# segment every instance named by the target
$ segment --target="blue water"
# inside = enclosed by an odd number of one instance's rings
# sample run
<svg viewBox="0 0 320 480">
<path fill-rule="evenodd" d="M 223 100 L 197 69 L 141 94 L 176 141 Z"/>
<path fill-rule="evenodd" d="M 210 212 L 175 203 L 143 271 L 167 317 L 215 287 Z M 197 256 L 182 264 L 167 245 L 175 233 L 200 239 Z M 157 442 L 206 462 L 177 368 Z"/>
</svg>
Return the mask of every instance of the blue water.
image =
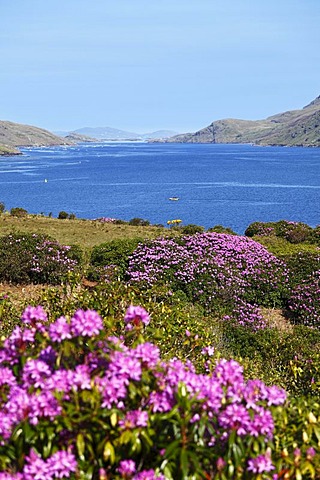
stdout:
<svg viewBox="0 0 320 480">
<path fill-rule="evenodd" d="M 35 148 L 23 149 L 24 155 L 19 157 L 1 157 L 0 162 L 0 201 L 4 202 L 7 209 L 14 207 L 23 207 L 31 213 L 40 213 L 58 215 L 59 211 L 64 210 L 81 218 L 113 217 L 128 220 L 134 217 L 146 218 L 153 223 L 166 224 L 168 220 L 182 219 L 183 224 L 194 223 L 208 228 L 217 224 L 228 226 L 241 234 L 252 221 L 276 221 L 280 219 L 303 221 L 313 226 L 320 224 L 320 148 L 257 147 L 248 145 L 148 144 L 144 143 L 110 143 L 106 144 L 86 144 L 69 147 Z M 168 200 L 173 196 L 180 197 L 178 202 Z"/>
</svg>

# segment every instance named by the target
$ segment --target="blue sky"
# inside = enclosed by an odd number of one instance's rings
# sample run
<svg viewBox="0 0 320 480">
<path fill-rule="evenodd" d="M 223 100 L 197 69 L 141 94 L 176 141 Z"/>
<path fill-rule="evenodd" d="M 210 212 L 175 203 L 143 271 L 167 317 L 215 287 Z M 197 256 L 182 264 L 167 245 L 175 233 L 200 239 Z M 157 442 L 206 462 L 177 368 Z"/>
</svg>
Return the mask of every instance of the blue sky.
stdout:
<svg viewBox="0 0 320 480">
<path fill-rule="evenodd" d="M 35 125 L 52 130 L 71 130 L 87 126 L 107 126 L 138 132 L 145 132 L 160 129 L 170 129 L 182 132 L 197 130 L 218 119 L 229 118 L 259 119 L 289 109 L 301 108 L 320 94 L 320 0 L 13 0 L 0 0 L 0 119 Z"/>
</svg>

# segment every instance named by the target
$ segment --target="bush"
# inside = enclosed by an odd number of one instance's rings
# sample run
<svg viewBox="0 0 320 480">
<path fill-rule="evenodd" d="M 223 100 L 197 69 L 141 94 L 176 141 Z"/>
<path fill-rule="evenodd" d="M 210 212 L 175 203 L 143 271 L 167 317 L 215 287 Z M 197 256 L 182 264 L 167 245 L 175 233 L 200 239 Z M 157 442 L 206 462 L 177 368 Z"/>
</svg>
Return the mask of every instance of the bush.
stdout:
<svg viewBox="0 0 320 480">
<path fill-rule="evenodd" d="M 309 276 L 299 284 L 298 284 L 292 289 L 288 303 L 288 307 L 290 311 L 290 316 L 294 322 L 309 326 L 315 328 L 320 329 L 320 298 L 319 294 L 320 290 L 320 269 Z"/>
<path fill-rule="evenodd" d="M 69 214 L 65 211 L 60 211 L 58 215 L 58 219 L 67 219 L 69 216 Z"/>
<path fill-rule="evenodd" d="M 320 252 L 299 251 L 290 255 L 285 255 L 281 257 L 286 264 L 289 270 L 289 275 L 291 287 L 295 287 L 295 286 L 300 284 L 317 271 L 320 270 Z"/>
<path fill-rule="evenodd" d="M 5 211 L 5 204 L 2 202 L 0 202 L 0 214 L 4 213 Z"/>
<path fill-rule="evenodd" d="M 274 235 L 276 234 L 274 224 L 270 223 L 260 222 L 253 222 L 253 223 L 249 225 L 245 231 L 245 236 L 251 237 L 256 236 L 269 236 Z"/>
<path fill-rule="evenodd" d="M 193 235 L 197 233 L 203 233 L 204 231 L 204 227 L 197 225 L 193 224 L 189 224 L 187 225 L 182 227 L 181 230 L 182 234 L 189 235 Z"/>
<path fill-rule="evenodd" d="M 131 239 L 115 240 L 93 247 L 90 259 L 90 265 L 93 267 L 116 267 L 117 274 L 120 278 L 124 278 L 129 262 L 129 257 L 137 247 L 140 242 L 144 240 L 140 238 L 135 238 Z"/>
<path fill-rule="evenodd" d="M 24 208 L 18 207 L 13 207 L 15 208 L 11 208 L 10 213 L 13 216 L 19 217 L 23 217 L 27 216 L 28 212 Z"/>
<path fill-rule="evenodd" d="M 266 306 L 281 305 L 288 283 L 287 274 L 284 264 L 258 243 L 243 237 L 231 235 L 214 233 L 205 233 L 171 239 L 158 239 L 139 245 L 130 258 L 128 274 L 132 282 L 138 282 L 144 285 L 150 285 L 158 283 L 167 284 L 174 290 L 181 290 L 185 292 L 190 300 L 199 302 L 209 311 L 217 312 L 219 308 L 233 310 L 235 299 L 239 298 L 254 305 L 259 304 Z"/>
<path fill-rule="evenodd" d="M 222 341 L 224 346 L 233 358 L 246 359 L 245 363 L 248 376 L 253 378 L 257 375 L 267 382 L 275 382 L 280 385 L 295 396 L 304 395 L 320 397 L 320 360 L 319 356 L 320 338 L 320 332 L 303 326 L 296 326 L 290 331 L 280 331 L 275 328 L 268 328 L 254 332 L 249 329 L 234 322 L 223 322 L 222 326 L 223 330 Z"/>
<path fill-rule="evenodd" d="M 128 221 L 129 225 L 136 226 L 149 226 L 150 224 L 151 223 L 147 220 L 139 218 L 134 218 Z"/>
<path fill-rule="evenodd" d="M 70 317 L 62 316 L 50 323 L 42 307 L 27 307 L 22 316 L 22 328 L 18 328 L 0 344 L 0 356 L 2 379 L 0 449 L 0 468 L 2 478 L 27 480 L 40 477 L 52 480 L 56 478 L 85 479 L 177 480 L 194 479 L 231 480 L 280 479 L 285 472 L 287 478 L 318 479 L 320 474 L 320 456 L 318 451 L 320 407 L 314 400 L 286 398 L 286 392 L 275 386 L 268 386 L 258 379 L 245 381 L 242 366 L 233 360 L 208 361 L 208 374 L 197 374 L 191 361 L 184 363 L 176 359 L 164 361 L 160 356 L 158 348 L 144 338 L 153 327 L 153 320 L 142 307 L 129 306 L 122 321 L 122 338 L 114 337 L 114 324 L 110 322 L 105 332 L 102 319 L 94 310 L 78 310 Z"/>
<path fill-rule="evenodd" d="M 285 239 L 291 243 L 296 244 L 309 241 L 312 241 L 313 236 L 314 236 L 312 228 L 306 224 L 302 222 L 297 222 L 282 220 L 277 222 L 255 222 L 249 225 L 245 232 L 245 235 L 250 237 L 257 236 L 275 236 L 280 237 Z"/>
<path fill-rule="evenodd" d="M 93 310 L 77 310 L 70 320 L 62 316 L 49 325 L 45 311 L 40 306 L 27 308 L 22 316 L 23 328 L 17 328 L 0 348 L 5 389 L 0 401 L 2 422 L 0 452 L 0 470 L 22 472 L 23 479 L 32 478 L 30 474 L 45 472 L 47 479 L 67 477 L 72 479 L 127 478 L 130 470 L 132 480 L 151 478 L 155 480 L 192 478 L 199 480 L 205 476 L 212 479 L 227 478 L 241 479 L 252 477 L 257 462 L 263 463 L 265 475 L 271 470 L 275 470 L 271 453 L 274 431 L 273 410 L 284 403 L 287 394 L 276 386 L 268 387 L 259 381 L 245 382 L 241 367 L 234 361 L 221 360 L 216 366 L 212 364 L 210 375 L 198 375 L 190 362 L 185 364 L 177 360 L 161 361 L 158 347 L 141 339 L 141 333 L 152 328 L 149 315 L 143 308 L 131 306 L 126 312 L 123 324 L 123 340 L 105 335 L 101 317 Z"/>
<path fill-rule="evenodd" d="M 223 225 L 215 225 L 215 226 L 208 229 L 208 232 L 223 233 L 234 235 L 236 235 L 238 234 L 231 229 L 232 228 L 221 226 Z"/>
<path fill-rule="evenodd" d="M 81 264 L 82 254 L 80 247 L 72 247 L 60 245 L 58 242 L 45 235 L 20 233 L 16 234 L 10 234 L 0 238 L 0 280 L 18 284 L 33 283 L 40 283 L 59 284 L 64 278 L 68 272 L 73 271 Z"/>
</svg>

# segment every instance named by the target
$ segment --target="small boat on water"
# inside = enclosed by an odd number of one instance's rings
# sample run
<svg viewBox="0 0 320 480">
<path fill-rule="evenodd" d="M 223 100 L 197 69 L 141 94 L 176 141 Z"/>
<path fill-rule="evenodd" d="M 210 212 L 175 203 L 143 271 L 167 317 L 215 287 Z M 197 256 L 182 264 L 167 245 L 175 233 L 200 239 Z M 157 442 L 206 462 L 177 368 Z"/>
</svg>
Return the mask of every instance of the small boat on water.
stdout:
<svg viewBox="0 0 320 480">
<path fill-rule="evenodd" d="M 170 197 L 169 200 L 174 201 L 178 201 L 179 199 L 179 197 Z"/>
</svg>

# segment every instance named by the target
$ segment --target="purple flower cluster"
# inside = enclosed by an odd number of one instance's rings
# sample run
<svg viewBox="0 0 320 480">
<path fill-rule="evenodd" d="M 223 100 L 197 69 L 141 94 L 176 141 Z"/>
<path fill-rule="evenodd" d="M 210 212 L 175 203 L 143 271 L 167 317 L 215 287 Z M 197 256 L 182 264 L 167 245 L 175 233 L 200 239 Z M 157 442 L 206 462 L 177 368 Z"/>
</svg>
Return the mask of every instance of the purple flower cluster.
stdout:
<svg viewBox="0 0 320 480">
<path fill-rule="evenodd" d="M 130 258 L 128 272 L 131 282 L 141 282 L 148 285 L 152 285 L 158 282 L 167 284 L 192 294 L 192 300 L 201 301 L 209 310 L 215 307 L 217 301 L 228 306 L 232 310 L 240 310 L 236 317 L 247 325 L 256 324 L 255 328 L 263 328 L 263 320 L 256 307 L 256 303 L 266 305 L 270 302 L 280 301 L 281 295 L 280 290 L 288 283 L 288 273 L 283 262 L 278 259 L 260 244 L 246 237 L 215 233 L 204 233 L 175 239 L 156 239 L 144 245 L 140 244 Z M 250 319 L 242 320 L 249 313 Z M 249 302 L 253 307 L 245 305 Z"/>
<path fill-rule="evenodd" d="M 176 359 L 165 362 L 161 360 L 158 347 L 146 342 L 129 348 L 115 337 L 106 338 L 102 332 L 102 318 L 94 311 L 78 310 L 70 320 L 62 316 L 49 325 L 42 307 L 28 307 L 23 314 L 24 328 L 15 330 L 4 342 L 0 349 L 0 448 L 8 446 L 14 441 L 14 433 L 19 425 L 28 423 L 40 435 L 42 426 L 52 425 L 59 450 L 46 460 L 33 450 L 27 455 L 21 472 L 12 475 L 7 472 L 0 473 L 0 479 L 16 478 L 21 480 L 67 478 L 77 469 L 77 458 L 68 451 L 76 451 L 79 425 L 82 409 L 86 420 L 90 415 L 90 422 L 84 421 L 82 428 L 94 428 L 101 431 L 105 439 L 107 425 L 112 424 L 112 436 L 117 429 L 119 437 L 123 439 L 135 432 L 136 438 L 146 438 L 144 430 L 150 427 L 155 443 L 167 429 L 170 417 L 176 415 L 181 419 L 186 415 L 180 401 L 182 397 L 188 396 L 192 405 L 189 426 L 196 438 L 202 438 L 202 447 L 207 446 L 213 453 L 216 444 L 220 455 L 223 448 L 228 448 L 228 439 L 232 434 L 244 440 L 253 437 L 269 442 L 273 436 L 274 425 L 270 407 L 283 404 L 286 398 L 285 392 L 275 386 L 269 387 L 259 380 L 245 382 L 241 365 L 234 361 L 221 360 L 210 375 L 197 374 L 191 362 L 184 363 Z M 123 477 L 135 480 L 161 480 L 165 478 L 157 469 L 160 465 L 143 465 L 143 456 L 136 464 L 134 458 L 119 462 L 118 471 Z M 269 471 L 272 465 L 265 456 L 265 463 L 258 457 L 248 461 L 248 471 Z M 130 322 L 138 315 L 142 321 L 149 314 L 141 307 L 132 307 L 127 314 Z M 76 355 L 72 354 L 71 345 L 81 345 L 81 351 Z M 69 425 L 65 444 L 62 425 Z M 203 353 L 212 354 L 211 349 Z"/>
<path fill-rule="evenodd" d="M 148 313 L 143 307 L 130 305 L 132 306 L 129 306 L 125 314 L 124 321 L 128 324 L 133 324 L 134 326 L 138 326 L 142 324 L 147 325 L 150 323 L 150 317 Z"/>
</svg>

